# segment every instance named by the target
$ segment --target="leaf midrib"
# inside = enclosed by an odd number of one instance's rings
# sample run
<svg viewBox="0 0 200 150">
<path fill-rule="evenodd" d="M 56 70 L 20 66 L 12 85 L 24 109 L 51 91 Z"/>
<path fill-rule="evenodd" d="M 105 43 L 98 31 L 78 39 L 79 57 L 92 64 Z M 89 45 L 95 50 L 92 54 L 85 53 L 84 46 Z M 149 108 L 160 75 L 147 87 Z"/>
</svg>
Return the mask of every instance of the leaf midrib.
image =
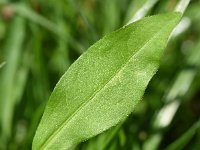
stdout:
<svg viewBox="0 0 200 150">
<path fill-rule="evenodd" d="M 173 18 L 172 20 L 168 22 L 168 24 L 161 28 L 161 30 L 155 34 L 154 35 L 154 36 L 147 41 L 136 53 L 129 58 L 128 58 L 126 63 L 125 61 L 125 64 L 120 67 L 113 76 L 112 75 L 105 84 L 91 96 L 90 97 L 87 101 L 82 104 L 76 111 L 73 112 L 71 116 L 62 123 L 60 127 L 53 132 L 46 141 L 47 142 L 45 142 L 41 145 L 41 149 L 45 149 L 45 148 L 48 144 L 51 141 L 56 137 L 57 133 L 59 133 L 64 127 L 64 126 L 72 120 L 73 120 L 73 117 L 77 115 L 79 111 L 80 111 L 86 106 L 94 99 L 97 94 L 105 88 L 107 84 L 109 84 L 112 79 L 113 79 L 119 74 L 121 70 L 123 70 L 130 61 L 142 50 L 147 46 L 148 46 L 148 44 L 154 40 L 155 40 L 156 37 L 159 36 L 160 33 L 162 33 L 163 29 L 167 27 L 173 20 L 174 22 Z"/>
</svg>

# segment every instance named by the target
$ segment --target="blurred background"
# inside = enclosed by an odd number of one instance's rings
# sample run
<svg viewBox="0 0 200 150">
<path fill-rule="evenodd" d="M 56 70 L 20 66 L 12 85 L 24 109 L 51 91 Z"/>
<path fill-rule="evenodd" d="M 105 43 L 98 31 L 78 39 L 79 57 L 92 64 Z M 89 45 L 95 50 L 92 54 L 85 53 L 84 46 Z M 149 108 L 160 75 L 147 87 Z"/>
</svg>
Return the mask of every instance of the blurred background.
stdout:
<svg viewBox="0 0 200 150">
<path fill-rule="evenodd" d="M 46 103 L 56 83 L 68 68 L 87 48 L 106 34 L 119 28 L 128 23 L 131 18 L 136 18 L 144 10 L 146 16 L 173 11 L 177 4 L 178 0 L 57 0 L 0 0 L 0 150 L 26 150 L 31 149 L 32 140 Z M 141 102 L 129 118 L 124 122 L 102 134 L 78 145 L 75 149 L 88 150 L 101 150 L 105 149 L 114 150 L 129 150 L 178 149 L 196 150 L 200 149 L 200 43 L 200 0 L 192 0 L 184 14 L 181 22 L 173 33 L 161 61 L 161 65 L 157 73 L 151 81 Z"/>
</svg>

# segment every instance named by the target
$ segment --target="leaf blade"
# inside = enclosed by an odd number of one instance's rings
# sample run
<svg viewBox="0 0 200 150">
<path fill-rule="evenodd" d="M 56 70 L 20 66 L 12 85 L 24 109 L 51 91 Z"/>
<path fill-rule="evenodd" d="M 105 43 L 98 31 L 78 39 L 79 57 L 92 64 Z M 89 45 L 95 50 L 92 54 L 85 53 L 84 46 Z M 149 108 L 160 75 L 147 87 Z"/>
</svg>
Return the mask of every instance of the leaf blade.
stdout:
<svg viewBox="0 0 200 150">
<path fill-rule="evenodd" d="M 158 67 L 160 57 L 165 46 L 169 35 L 171 31 L 178 21 L 180 17 L 180 13 L 170 13 L 168 14 L 155 16 L 146 18 L 133 24 L 109 34 L 89 48 L 87 52 L 80 57 L 68 70 L 58 83 L 51 96 L 33 142 L 33 149 L 43 148 L 50 149 L 54 149 L 64 147 L 69 148 L 75 144 L 91 137 L 104 131 L 110 127 L 115 125 L 121 120 L 131 113 L 136 103 L 140 100 L 149 81 L 156 71 Z M 130 80 L 132 76 L 136 80 Z M 45 131 L 46 128 L 50 130 Z"/>
</svg>

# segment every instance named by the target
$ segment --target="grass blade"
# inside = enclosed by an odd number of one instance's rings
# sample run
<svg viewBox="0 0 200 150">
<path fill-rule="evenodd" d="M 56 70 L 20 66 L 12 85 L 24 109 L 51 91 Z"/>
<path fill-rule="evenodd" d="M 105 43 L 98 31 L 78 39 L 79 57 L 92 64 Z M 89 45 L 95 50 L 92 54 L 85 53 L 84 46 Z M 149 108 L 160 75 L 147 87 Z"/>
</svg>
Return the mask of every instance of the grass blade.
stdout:
<svg viewBox="0 0 200 150">
<path fill-rule="evenodd" d="M 147 14 L 159 0 L 147 0 L 146 2 L 136 13 L 130 20 L 127 24 L 129 24 L 134 22 L 140 19 L 141 19 L 147 15 Z"/>
<path fill-rule="evenodd" d="M 3 70 L 1 78 L 0 97 L 2 106 L 1 110 L 2 128 L 3 134 L 7 137 L 9 137 L 11 133 L 12 121 L 13 112 L 16 102 L 17 98 L 13 95 L 14 87 L 16 81 L 16 77 L 15 77 L 17 69 L 18 69 L 21 56 L 20 54 L 22 49 L 22 45 L 24 40 L 25 33 L 24 31 L 25 27 L 25 23 L 23 18 L 16 16 L 18 17 L 14 18 L 13 23 L 11 27 L 12 29 L 9 35 L 9 37 L 5 45 L 6 58 L 5 58 L 7 63 L 5 68 L 3 68 Z"/>
<path fill-rule="evenodd" d="M 196 132 L 200 127 L 200 120 L 198 121 L 187 131 L 179 138 L 174 142 L 168 146 L 165 150 L 179 150 L 183 149 L 192 138 L 195 134 Z"/>
</svg>

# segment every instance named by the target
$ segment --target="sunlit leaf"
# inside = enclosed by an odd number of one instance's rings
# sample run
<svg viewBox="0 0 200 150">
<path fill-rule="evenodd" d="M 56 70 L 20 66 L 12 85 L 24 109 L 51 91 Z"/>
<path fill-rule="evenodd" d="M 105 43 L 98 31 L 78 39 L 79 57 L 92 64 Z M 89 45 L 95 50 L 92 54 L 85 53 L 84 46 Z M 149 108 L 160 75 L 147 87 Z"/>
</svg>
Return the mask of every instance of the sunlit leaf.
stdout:
<svg viewBox="0 0 200 150">
<path fill-rule="evenodd" d="M 92 46 L 70 67 L 57 84 L 50 98 L 39 126 L 37 130 L 33 143 L 33 149 L 67 149 L 102 132 L 115 125 L 122 120 L 123 120 L 133 111 L 135 106 L 141 99 L 149 81 L 156 72 L 158 68 L 160 59 L 167 42 L 169 35 L 179 20 L 181 15 L 178 13 L 169 13 L 165 14 L 149 17 L 143 19 L 107 35 Z"/>
</svg>

